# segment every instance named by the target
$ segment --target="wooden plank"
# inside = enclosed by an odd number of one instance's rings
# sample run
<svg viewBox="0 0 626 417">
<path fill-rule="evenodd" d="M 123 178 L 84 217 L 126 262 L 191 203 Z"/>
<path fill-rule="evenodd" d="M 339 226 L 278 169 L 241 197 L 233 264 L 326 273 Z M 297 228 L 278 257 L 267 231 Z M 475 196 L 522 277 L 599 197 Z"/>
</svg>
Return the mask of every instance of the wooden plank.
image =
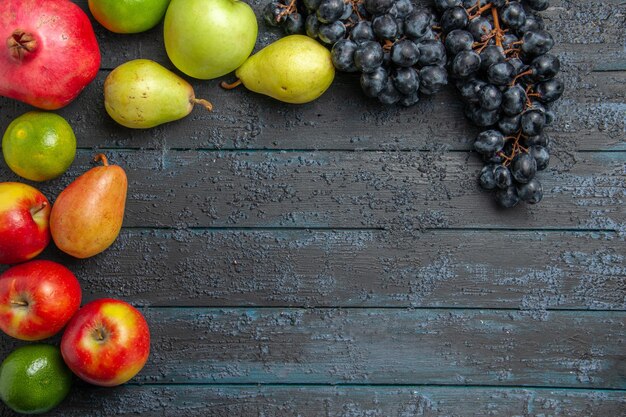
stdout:
<svg viewBox="0 0 626 417">
<path fill-rule="evenodd" d="M 184 383 L 379 384 L 432 384 L 599 388 L 626 389 L 626 312 L 551 311 L 542 313 L 490 310 L 308 309 L 259 309 L 151 308 L 143 310 L 151 329 L 152 341 L 151 359 L 134 381 L 144 383 Z M 5 355 L 20 342 L 5 337 L 0 340 L 0 352 Z"/>
<path fill-rule="evenodd" d="M 598 233 L 479 231 L 432 231 L 411 235 L 380 231 L 322 231 L 282 230 L 261 231 L 203 230 L 124 230 L 116 243 L 102 255 L 86 260 L 76 260 L 51 249 L 42 256 L 70 267 L 81 281 L 85 301 L 110 296 L 132 300 L 136 304 L 147 306 L 201 306 L 380 307 L 430 307 L 515 308 L 533 311 L 548 309 L 603 309 L 626 310 L 626 263 L 623 252 L 624 241 L 613 234 Z"/>
<path fill-rule="evenodd" d="M 625 391 L 613 391 L 537 389 L 412 387 L 350 387 L 212 386 L 137 386 L 128 385 L 112 389 L 96 388 L 83 386 L 75 387 L 62 405 L 46 415 L 63 417 L 108 416 L 129 417 L 139 415 L 153 415 L 177 417 L 184 415 L 208 417 L 256 417 L 260 416 L 283 417 L 305 416 L 356 417 L 462 416 L 467 417 L 503 416 L 602 417 L 622 415 L 626 409 Z M 14 416 L 4 408 L 0 408 L 0 416 Z"/>
<path fill-rule="evenodd" d="M 129 195 L 125 225 L 135 227 L 279 227 L 382 228 L 412 233 L 417 229 L 460 227 L 495 228 L 594 229 L 625 232 L 626 214 L 623 208 L 626 191 L 625 156 L 623 152 L 601 153 L 556 153 L 551 169 L 539 174 L 546 196 L 541 204 L 534 206 L 522 204 L 514 210 L 500 210 L 490 194 L 480 191 L 476 179 L 482 165 L 477 157 L 463 153 L 429 152 L 175 152 L 164 151 L 107 151 L 111 163 L 122 165 L 129 175 Z M 52 200 L 75 177 L 89 168 L 93 152 L 81 151 L 70 171 L 59 180 L 36 185 Z M 3 163 L 0 167 L 0 180 L 19 180 Z"/>
</svg>

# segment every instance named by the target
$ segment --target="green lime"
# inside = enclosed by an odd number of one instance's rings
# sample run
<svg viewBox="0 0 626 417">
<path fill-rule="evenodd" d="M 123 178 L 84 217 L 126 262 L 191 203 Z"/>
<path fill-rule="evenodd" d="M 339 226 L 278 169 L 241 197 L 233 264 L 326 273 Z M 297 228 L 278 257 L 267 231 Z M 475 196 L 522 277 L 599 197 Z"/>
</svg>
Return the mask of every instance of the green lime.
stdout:
<svg viewBox="0 0 626 417">
<path fill-rule="evenodd" d="M 34 344 L 21 347 L 15 350 L 5 359 L 0 367 L 0 398 L 8 407 L 17 412 L 27 414 L 38 414 L 46 412 L 54 408 L 66 397 L 70 390 L 72 379 L 72 373 L 64 362 L 59 348 L 50 345 L 40 344 Z"/>
<path fill-rule="evenodd" d="M 10 123 L 3 137 L 2 146 L 5 161 L 11 170 L 22 177 L 34 181 L 43 181 L 55 178 L 63 174 L 70 166 L 75 158 L 76 150 L 76 137 L 69 123 L 62 117 L 54 113 L 38 111 L 31 111 L 20 116 Z"/>
<path fill-rule="evenodd" d="M 116 33 L 139 33 L 150 29 L 157 25 L 163 18 L 171 0 L 88 0 L 89 8 L 95 19 L 102 25 L 109 30 Z"/>
</svg>

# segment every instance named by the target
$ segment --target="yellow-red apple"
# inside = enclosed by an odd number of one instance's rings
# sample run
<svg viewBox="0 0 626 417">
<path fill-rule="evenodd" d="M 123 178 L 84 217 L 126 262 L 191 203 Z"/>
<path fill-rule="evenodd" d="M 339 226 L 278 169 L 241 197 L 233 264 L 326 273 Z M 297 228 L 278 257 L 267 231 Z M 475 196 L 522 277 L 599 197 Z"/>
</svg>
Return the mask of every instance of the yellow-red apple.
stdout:
<svg viewBox="0 0 626 417">
<path fill-rule="evenodd" d="M 142 314 L 128 303 L 113 299 L 100 299 L 87 304 L 78 311 L 68 324 L 61 340 L 61 351 L 64 359 L 69 368 L 81 379 L 95 385 L 110 387 L 125 383 L 137 374 L 143 367 L 148 359 L 150 348 L 150 337 L 148 325 Z"/>
<path fill-rule="evenodd" d="M 54 335 L 64 327 L 81 305 L 81 290 L 79 282 L 71 271 L 65 267 L 55 262 L 43 260 L 34 260 L 10 268 L 0 275 L 0 329 L 9 335 L 22 340 L 33 341 L 45 339 Z"/>
<path fill-rule="evenodd" d="M 40 191 L 33 187 L 25 184 L 14 182 L 2 182 L 0 186 L 0 264 L 13 264 L 23 262 L 34 258 L 43 251 L 50 241 L 49 219 L 51 210 L 51 206 L 47 199 Z"/>
</svg>

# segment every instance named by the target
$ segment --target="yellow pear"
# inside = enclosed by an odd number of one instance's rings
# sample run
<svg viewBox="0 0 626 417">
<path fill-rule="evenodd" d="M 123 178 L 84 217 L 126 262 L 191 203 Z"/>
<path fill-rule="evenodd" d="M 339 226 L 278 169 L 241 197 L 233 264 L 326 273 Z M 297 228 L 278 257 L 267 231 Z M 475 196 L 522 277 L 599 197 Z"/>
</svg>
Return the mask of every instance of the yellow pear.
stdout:
<svg viewBox="0 0 626 417">
<path fill-rule="evenodd" d="M 306 36 L 300 35 L 289 35 L 269 45 L 246 60 L 243 65 L 236 70 L 236 75 L 240 80 L 230 85 L 222 83 L 223 88 L 233 88 L 242 83 L 249 90 L 266 95 L 281 101 L 294 104 L 308 103 L 320 97 L 330 86 L 334 80 L 335 70 L 329 50 L 316 41 Z"/>
</svg>

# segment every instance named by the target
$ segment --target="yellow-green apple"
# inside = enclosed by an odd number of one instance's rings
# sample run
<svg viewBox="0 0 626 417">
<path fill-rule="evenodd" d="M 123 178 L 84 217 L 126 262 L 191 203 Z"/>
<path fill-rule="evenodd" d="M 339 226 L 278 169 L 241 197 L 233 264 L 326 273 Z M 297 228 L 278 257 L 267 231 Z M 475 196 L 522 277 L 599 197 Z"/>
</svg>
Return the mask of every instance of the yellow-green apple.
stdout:
<svg viewBox="0 0 626 417">
<path fill-rule="evenodd" d="M 250 55 L 255 45 L 258 33 L 258 26 L 255 14 L 249 5 L 239 0 L 172 0 L 165 15 L 164 24 L 164 41 L 167 54 L 174 65 L 180 70 L 189 76 L 201 79 L 213 79 L 229 73 L 239 67 Z"/>
<path fill-rule="evenodd" d="M 37 189 L 29 185 L 15 182 L 2 182 L 0 186 L 0 264 L 14 264 L 29 260 L 40 254 L 50 242 L 49 220 L 51 207 L 46 197 Z"/>
<path fill-rule="evenodd" d="M 100 299 L 91 302 L 82 307 L 68 323 L 61 340 L 61 351 L 66 364 L 77 376 L 91 384 L 108 387 L 119 385 L 125 383 L 137 374 L 143 367 L 148 359 L 150 348 L 150 337 L 148 325 L 142 314 L 129 304 L 121 300 L 109 299 Z"/>
<path fill-rule="evenodd" d="M 61 330 L 73 316 L 80 306 L 81 300 L 81 290 L 80 285 L 74 274 L 67 268 L 55 262 L 43 260 L 33 260 L 10 268 L 0 275 L 0 329 L 9 335 L 22 340 L 33 341 L 45 339 L 52 336 Z"/>
</svg>

